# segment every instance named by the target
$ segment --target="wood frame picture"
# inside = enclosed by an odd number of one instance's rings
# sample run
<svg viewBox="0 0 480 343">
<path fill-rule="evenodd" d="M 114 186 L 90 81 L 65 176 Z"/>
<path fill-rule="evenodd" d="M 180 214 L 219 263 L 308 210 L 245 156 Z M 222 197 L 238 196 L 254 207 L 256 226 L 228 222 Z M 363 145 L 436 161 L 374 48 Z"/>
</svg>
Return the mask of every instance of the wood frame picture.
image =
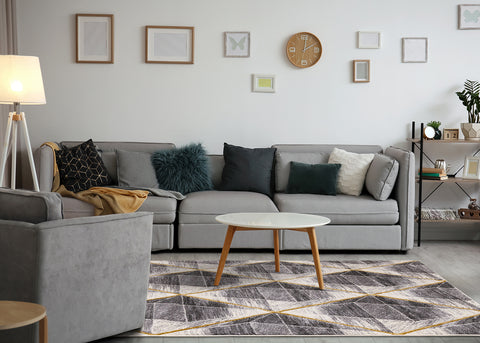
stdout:
<svg viewBox="0 0 480 343">
<path fill-rule="evenodd" d="M 76 63 L 114 63 L 114 18 L 112 14 L 76 14 Z"/>
<path fill-rule="evenodd" d="M 365 83 L 370 82 L 370 60 L 353 60 L 353 82 L 356 83 Z"/>
<path fill-rule="evenodd" d="M 472 179 L 480 179 L 480 159 L 479 157 L 467 156 L 465 159 L 463 178 Z"/>
<path fill-rule="evenodd" d="M 379 49 L 381 45 L 381 33 L 379 32 L 372 32 L 358 31 L 357 34 L 357 48 L 362 49 Z"/>
<path fill-rule="evenodd" d="M 258 92 L 275 93 L 276 89 L 276 86 L 275 75 L 257 74 L 253 74 L 252 77 L 252 92 Z"/>
<path fill-rule="evenodd" d="M 459 138 L 459 129 L 444 129 L 443 132 L 443 139 L 446 140 L 458 140 Z"/>
<path fill-rule="evenodd" d="M 458 29 L 463 30 L 480 29 L 480 4 L 459 4 L 458 7 Z"/>
<path fill-rule="evenodd" d="M 145 63 L 182 64 L 194 64 L 194 27 L 178 26 L 145 26 Z"/>
<path fill-rule="evenodd" d="M 428 38 L 424 37 L 410 37 L 406 38 L 402 38 L 402 63 L 426 63 L 428 60 Z"/>
<path fill-rule="evenodd" d="M 250 57 L 250 32 L 224 32 L 224 57 Z"/>
</svg>

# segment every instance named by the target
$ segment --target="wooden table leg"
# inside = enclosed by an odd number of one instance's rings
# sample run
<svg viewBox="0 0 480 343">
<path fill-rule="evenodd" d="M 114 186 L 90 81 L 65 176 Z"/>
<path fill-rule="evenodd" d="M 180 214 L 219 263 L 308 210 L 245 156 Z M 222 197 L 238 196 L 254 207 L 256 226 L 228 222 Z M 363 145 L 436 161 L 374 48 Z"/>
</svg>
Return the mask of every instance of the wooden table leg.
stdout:
<svg viewBox="0 0 480 343">
<path fill-rule="evenodd" d="M 279 241 L 279 230 L 273 230 L 274 240 L 274 245 L 275 263 L 275 271 L 278 272 L 280 271 L 280 260 Z"/>
<path fill-rule="evenodd" d="M 46 315 L 39 323 L 39 343 L 48 343 L 48 320 Z"/>
<path fill-rule="evenodd" d="M 311 246 L 312 254 L 315 266 L 319 287 L 320 289 L 324 289 L 323 276 L 322 276 L 320 260 L 317 241 L 316 238 L 315 228 L 308 228 L 307 230 L 309 237 Z"/>
<path fill-rule="evenodd" d="M 229 226 L 226 234 L 224 244 L 221 255 L 219 263 L 217 270 L 216 277 L 214 283 L 215 286 L 218 286 L 222 275 L 225 264 L 233 238 L 234 234 L 236 230 L 234 226 Z"/>
</svg>

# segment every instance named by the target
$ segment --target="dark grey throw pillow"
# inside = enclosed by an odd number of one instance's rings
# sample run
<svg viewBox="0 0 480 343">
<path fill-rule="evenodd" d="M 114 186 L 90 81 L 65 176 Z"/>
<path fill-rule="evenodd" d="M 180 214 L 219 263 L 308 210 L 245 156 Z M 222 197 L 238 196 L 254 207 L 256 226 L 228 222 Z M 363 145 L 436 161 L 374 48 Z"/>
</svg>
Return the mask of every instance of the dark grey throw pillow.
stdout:
<svg viewBox="0 0 480 343">
<path fill-rule="evenodd" d="M 112 181 L 104 164 L 92 140 L 91 139 L 79 145 L 56 151 L 56 161 L 59 171 L 61 182 L 68 191 L 77 192 L 85 190 L 95 186 L 103 186 L 110 185 Z"/>
<path fill-rule="evenodd" d="M 152 153 L 118 150 L 116 151 L 117 159 L 117 165 L 118 185 L 126 187 L 135 187 L 158 188 L 158 183 L 154 169 L 151 160 Z"/>
<path fill-rule="evenodd" d="M 193 192 L 208 190 L 212 189 L 212 185 L 210 175 L 210 170 L 208 162 L 208 158 L 205 150 L 201 144 L 191 144 L 183 147 L 167 150 L 158 151 L 153 153 L 151 158 L 153 166 L 155 170 L 158 183 L 158 188 L 166 190 L 175 191 L 185 194 Z"/>
<path fill-rule="evenodd" d="M 274 159 L 276 148 L 246 148 L 225 143 L 223 151 L 225 164 L 222 174 L 222 181 L 220 187 L 221 190 L 243 191 L 248 191 L 262 193 L 271 197 L 273 195 L 272 184 L 272 176 Z"/>
<path fill-rule="evenodd" d="M 337 177 L 341 164 L 306 164 L 292 161 L 290 164 L 290 173 L 286 193 L 294 193 L 298 194 L 303 193 L 310 194 L 337 195 Z"/>
</svg>

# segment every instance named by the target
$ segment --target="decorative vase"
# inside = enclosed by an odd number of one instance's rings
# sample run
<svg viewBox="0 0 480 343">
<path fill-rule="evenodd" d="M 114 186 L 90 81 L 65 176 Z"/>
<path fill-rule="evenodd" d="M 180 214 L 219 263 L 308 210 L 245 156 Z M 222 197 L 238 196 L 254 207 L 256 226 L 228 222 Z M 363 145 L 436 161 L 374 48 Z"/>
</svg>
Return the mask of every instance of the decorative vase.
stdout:
<svg viewBox="0 0 480 343">
<path fill-rule="evenodd" d="M 480 141 L 480 123 L 461 123 L 461 129 L 463 134 L 465 138 L 465 140 L 471 140 Z"/>
<path fill-rule="evenodd" d="M 442 133 L 440 129 L 438 128 L 434 128 L 435 130 L 435 134 L 434 139 L 436 140 L 440 140 L 442 136 Z"/>
</svg>

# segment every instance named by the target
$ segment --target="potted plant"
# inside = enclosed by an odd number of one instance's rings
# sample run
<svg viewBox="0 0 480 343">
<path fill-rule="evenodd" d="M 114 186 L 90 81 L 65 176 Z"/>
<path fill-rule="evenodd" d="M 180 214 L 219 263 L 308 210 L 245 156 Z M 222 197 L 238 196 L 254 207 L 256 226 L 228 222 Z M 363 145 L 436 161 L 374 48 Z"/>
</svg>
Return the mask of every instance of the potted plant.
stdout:
<svg viewBox="0 0 480 343">
<path fill-rule="evenodd" d="M 441 122 L 439 121 L 431 121 L 426 125 L 431 127 L 435 130 L 435 134 L 434 139 L 437 140 L 441 139 L 442 134 L 439 128 L 441 124 Z"/>
<path fill-rule="evenodd" d="M 461 130 L 464 135 L 466 140 L 480 140 L 480 117 L 479 113 L 480 107 L 480 83 L 476 81 L 466 80 L 464 84 L 464 90 L 456 93 L 462 103 L 466 107 L 468 114 L 468 123 L 461 123 Z"/>
</svg>

